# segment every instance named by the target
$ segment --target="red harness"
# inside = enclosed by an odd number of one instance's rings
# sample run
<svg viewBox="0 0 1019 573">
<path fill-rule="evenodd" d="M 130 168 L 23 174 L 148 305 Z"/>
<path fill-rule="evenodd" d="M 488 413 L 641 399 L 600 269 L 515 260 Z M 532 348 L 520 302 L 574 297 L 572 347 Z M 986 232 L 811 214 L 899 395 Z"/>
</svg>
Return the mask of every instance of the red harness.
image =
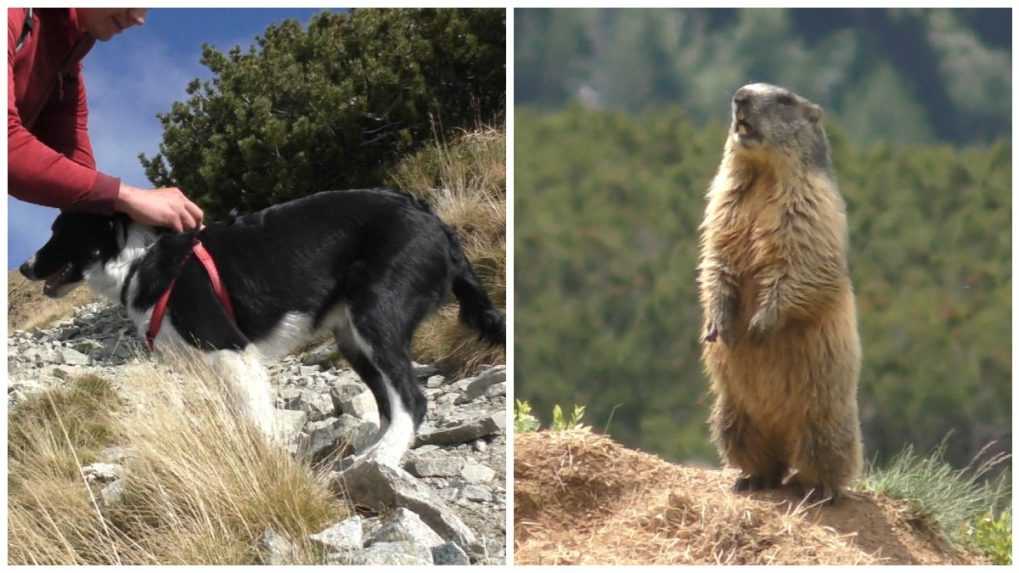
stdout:
<svg viewBox="0 0 1019 573">
<path fill-rule="evenodd" d="M 196 238 L 191 251 L 181 264 L 181 270 L 192 254 L 197 258 L 207 272 L 214 292 L 231 320 L 236 322 L 234 310 L 228 293 L 220 278 L 217 268 L 210 254 L 205 248 L 201 241 Z M 171 282 L 166 290 L 159 298 L 153 309 L 146 334 L 146 341 L 150 351 L 154 349 L 154 340 L 158 334 L 167 308 L 168 302 L 176 281 L 176 276 Z"/>
</svg>

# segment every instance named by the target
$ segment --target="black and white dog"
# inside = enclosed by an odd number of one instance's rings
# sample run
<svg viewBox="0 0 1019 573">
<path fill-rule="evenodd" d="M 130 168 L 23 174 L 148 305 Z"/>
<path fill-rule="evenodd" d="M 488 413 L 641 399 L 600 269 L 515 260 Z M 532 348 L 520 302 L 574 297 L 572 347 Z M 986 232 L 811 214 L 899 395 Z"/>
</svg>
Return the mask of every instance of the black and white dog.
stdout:
<svg viewBox="0 0 1019 573">
<path fill-rule="evenodd" d="M 504 318 L 483 290 L 454 233 L 425 204 L 408 194 L 379 189 L 323 192 L 240 217 L 227 224 L 214 223 L 197 232 L 171 233 L 135 223 L 124 217 L 63 213 L 53 222 L 51 239 L 19 269 L 30 280 L 45 280 L 44 294 L 60 298 L 84 281 L 95 291 L 121 304 L 144 337 L 157 301 L 171 286 L 165 318 L 153 342 L 157 348 L 181 343 L 199 348 L 212 363 L 226 372 L 239 391 L 240 404 L 267 435 L 273 436 L 273 401 L 268 376 L 259 359 L 278 359 L 303 344 L 319 331 L 331 331 L 340 351 L 371 390 L 387 425 L 373 446 L 358 454 L 395 466 L 409 447 L 426 411 L 426 400 L 412 373 L 410 343 L 418 324 L 452 292 L 460 303 L 460 319 L 492 344 L 505 344 Z M 197 238 L 211 254 L 233 308 L 229 310 L 214 292 L 208 273 L 191 252 Z"/>
</svg>

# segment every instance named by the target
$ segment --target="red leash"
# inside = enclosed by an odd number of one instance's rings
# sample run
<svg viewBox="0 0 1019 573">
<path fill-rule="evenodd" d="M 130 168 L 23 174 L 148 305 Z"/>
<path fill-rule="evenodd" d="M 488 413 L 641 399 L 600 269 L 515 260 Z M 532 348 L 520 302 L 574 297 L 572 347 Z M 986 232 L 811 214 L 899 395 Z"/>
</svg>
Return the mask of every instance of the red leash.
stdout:
<svg viewBox="0 0 1019 573">
<path fill-rule="evenodd" d="M 196 238 L 191 251 L 181 264 L 181 270 L 192 254 L 196 257 L 205 269 L 214 292 L 231 320 L 236 322 L 236 316 L 228 293 L 220 278 L 217 268 L 211 255 L 200 241 Z M 158 334 L 167 308 L 168 302 L 176 281 L 176 276 L 171 282 L 166 290 L 160 297 L 154 307 L 150 319 L 149 326 L 146 333 L 146 342 L 150 351 L 154 349 L 154 340 Z"/>
</svg>

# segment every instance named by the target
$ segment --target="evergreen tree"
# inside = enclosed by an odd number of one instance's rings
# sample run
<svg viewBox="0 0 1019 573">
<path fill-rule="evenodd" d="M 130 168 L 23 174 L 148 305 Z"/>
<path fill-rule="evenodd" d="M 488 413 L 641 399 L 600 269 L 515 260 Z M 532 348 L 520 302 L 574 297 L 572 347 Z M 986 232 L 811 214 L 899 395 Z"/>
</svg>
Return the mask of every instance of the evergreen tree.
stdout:
<svg viewBox="0 0 1019 573">
<path fill-rule="evenodd" d="M 237 46 L 225 54 L 205 45 L 201 62 L 215 75 L 211 81 L 192 81 L 187 90 L 190 100 L 175 103 L 168 113 L 159 115 L 164 131 L 159 153 L 151 158 L 140 156 L 148 177 L 156 186 L 179 185 L 211 215 L 220 217 L 234 209 L 249 211 L 322 190 L 380 185 L 394 161 L 427 141 L 460 128 L 499 121 L 505 109 L 505 25 L 504 10 L 471 9 L 361 10 L 344 13 L 321 12 L 312 18 L 305 30 L 293 20 L 269 27 L 246 52 Z"/>
</svg>

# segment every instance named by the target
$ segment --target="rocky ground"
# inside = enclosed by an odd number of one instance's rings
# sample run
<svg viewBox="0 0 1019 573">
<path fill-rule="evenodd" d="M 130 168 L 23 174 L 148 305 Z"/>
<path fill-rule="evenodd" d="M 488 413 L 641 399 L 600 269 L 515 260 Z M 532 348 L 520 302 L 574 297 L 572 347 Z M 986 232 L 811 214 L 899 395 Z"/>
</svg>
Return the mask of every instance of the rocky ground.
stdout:
<svg viewBox="0 0 1019 573">
<path fill-rule="evenodd" d="M 358 506 L 359 514 L 312 537 L 336 563 L 366 564 L 497 563 L 505 562 L 506 444 L 505 438 L 506 384 L 505 366 L 491 366 L 474 377 L 450 381 L 428 365 L 416 365 L 416 373 L 429 399 L 428 414 L 412 450 L 404 457 L 401 469 L 366 462 L 352 466 L 341 454 L 353 453 L 370 442 L 381 422 L 370 392 L 352 370 L 332 364 L 333 345 L 325 344 L 268 366 L 277 395 L 278 416 L 287 433 L 289 451 L 313 460 L 336 459 L 331 475 L 338 492 L 342 491 Z M 120 308 L 98 301 L 78 308 L 70 318 L 41 329 L 11 332 L 8 342 L 8 404 L 12 407 L 28 396 L 83 374 L 94 374 L 116 382 L 126 370 L 150 358 Z M 119 476 L 116 454 L 107 462 L 85 470 L 90 479 L 101 485 L 104 495 L 115 501 Z M 262 544 L 276 563 L 286 563 L 289 542 L 271 531 L 266 531 Z"/>
</svg>

